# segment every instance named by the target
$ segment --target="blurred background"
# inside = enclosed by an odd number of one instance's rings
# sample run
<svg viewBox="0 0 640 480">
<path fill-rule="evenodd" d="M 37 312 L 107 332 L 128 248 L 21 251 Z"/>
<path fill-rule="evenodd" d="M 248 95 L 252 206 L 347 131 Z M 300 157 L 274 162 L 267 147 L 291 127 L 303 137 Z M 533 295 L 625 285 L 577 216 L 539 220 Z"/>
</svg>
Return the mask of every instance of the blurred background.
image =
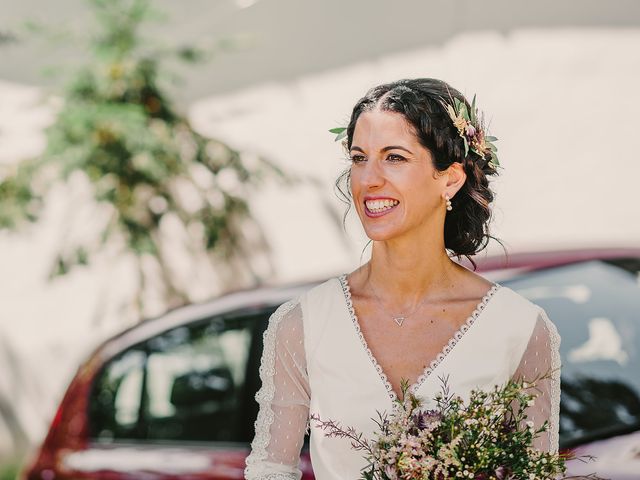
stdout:
<svg viewBox="0 0 640 480">
<path fill-rule="evenodd" d="M 81 361 L 105 338 L 174 307 L 210 299 L 231 290 L 321 278 L 352 270 L 368 259 L 367 241 L 352 210 L 342 225 L 344 206 L 336 194 L 333 182 L 348 163 L 329 129 L 346 125 L 353 104 L 373 85 L 402 78 L 431 76 L 445 80 L 471 98 L 474 94 L 498 142 L 502 171 L 495 183 L 493 232 L 512 251 L 640 245 L 638 122 L 640 91 L 640 3 L 631 0 L 491 1 L 444 0 L 415 1 L 171 0 L 21 0 L 0 0 L 0 470 L 11 472 L 30 448 L 42 441 L 67 386 Z M 491 242 L 486 253 L 500 254 L 500 245 Z"/>
</svg>

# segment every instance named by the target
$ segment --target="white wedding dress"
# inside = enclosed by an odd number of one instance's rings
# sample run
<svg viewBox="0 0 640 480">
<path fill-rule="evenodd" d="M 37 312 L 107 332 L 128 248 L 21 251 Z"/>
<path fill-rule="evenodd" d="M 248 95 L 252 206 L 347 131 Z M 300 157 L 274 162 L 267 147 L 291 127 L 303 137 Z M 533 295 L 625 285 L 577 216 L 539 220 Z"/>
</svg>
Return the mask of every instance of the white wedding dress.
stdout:
<svg viewBox="0 0 640 480">
<path fill-rule="evenodd" d="M 264 348 L 260 370 L 262 385 L 255 397 L 260 406 L 250 455 L 246 459 L 245 478 L 269 480 L 301 479 L 299 459 L 305 433 L 310 427 L 310 456 L 315 478 L 319 480 L 356 480 L 366 463 L 361 452 L 354 450 L 347 439 L 325 436 L 325 431 L 309 420 L 310 414 L 316 414 L 323 420 L 335 420 L 343 427 L 353 427 L 370 439 L 377 427 L 372 419 L 377 417 L 376 411 L 392 411 L 395 392 L 366 343 L 353 307 L 347 275 L 343 274 L 318 285 L 279 307 L 272 315 L 264 335 Z M 542 308 L 505 286 L 495 283 L 467 319 L 410 389 L 424 400 L 426 409 L 435 407 L 433 398 L 443 385 L 438 377 L 448 376 L 449 391 L 466 399 L 473 388 L 489 389 L 519 375 L 531 380 L 553 368 L 553 378 L 539 382 L 534 405 L 527 407 L 527 415 L 537 429 L 547 419 L 551 430 L 535 439 L 536 449 L 558 452 L 560 389 L 560 336 Z"/>
</svg>

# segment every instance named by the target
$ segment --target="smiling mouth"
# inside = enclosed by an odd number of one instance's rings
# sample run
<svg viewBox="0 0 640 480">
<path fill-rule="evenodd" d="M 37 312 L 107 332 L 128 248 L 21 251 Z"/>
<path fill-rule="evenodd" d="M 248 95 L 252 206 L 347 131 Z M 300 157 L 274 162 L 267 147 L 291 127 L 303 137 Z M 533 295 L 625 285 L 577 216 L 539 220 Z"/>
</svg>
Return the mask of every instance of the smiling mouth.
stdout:
<svg viewBox="0 0 640 480">
<path fill-rule="evenodd" d="M 386 212 L 392 209 L 400 203 L 396 200 L 386 199 L 383 200 L 375 200 L 365 201 L 365 208 L 368 213 L 374 214 L 378 214 Z"/>
</svg>

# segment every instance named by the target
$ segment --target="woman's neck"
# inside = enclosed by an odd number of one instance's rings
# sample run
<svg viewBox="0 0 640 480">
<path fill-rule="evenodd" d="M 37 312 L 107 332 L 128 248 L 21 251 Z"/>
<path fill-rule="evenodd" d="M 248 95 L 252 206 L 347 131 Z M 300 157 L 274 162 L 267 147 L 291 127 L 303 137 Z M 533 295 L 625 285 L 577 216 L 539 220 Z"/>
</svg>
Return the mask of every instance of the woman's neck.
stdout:
<svg viewBox="0 0 640 480">
<path fill-rule="evenodd" d="M 405 307 L 415 305 L 427 297 L 438 298 L 453 287 L 460 267 L 448 257 L 442 242 L 420 243 L 418 248 L 415 242 L 404 245 L 397 239 L 392 242 L 380 241 L 374 241 L 371 259 L 365 266 L 364 279 L 365 286 L 371 282 L 377 292 L 385 292 L 385 299 L 397 302 L 397 307 Z"/>
</svg>

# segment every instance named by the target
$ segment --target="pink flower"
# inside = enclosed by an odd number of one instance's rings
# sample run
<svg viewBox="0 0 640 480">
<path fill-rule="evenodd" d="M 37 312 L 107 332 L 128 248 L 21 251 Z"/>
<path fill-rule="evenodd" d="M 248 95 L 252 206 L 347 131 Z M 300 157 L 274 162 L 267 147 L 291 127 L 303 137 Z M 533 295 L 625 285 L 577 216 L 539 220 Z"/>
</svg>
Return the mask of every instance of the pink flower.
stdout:
<svg viewBox="0 0 640 480">
<path fill-rule="evenodd" d="M 391 480 L 396 480 L 398 477 L 395 469 L 394 466 L 387 464 L 384 469 L 385 475 Z"/>
</svg>

